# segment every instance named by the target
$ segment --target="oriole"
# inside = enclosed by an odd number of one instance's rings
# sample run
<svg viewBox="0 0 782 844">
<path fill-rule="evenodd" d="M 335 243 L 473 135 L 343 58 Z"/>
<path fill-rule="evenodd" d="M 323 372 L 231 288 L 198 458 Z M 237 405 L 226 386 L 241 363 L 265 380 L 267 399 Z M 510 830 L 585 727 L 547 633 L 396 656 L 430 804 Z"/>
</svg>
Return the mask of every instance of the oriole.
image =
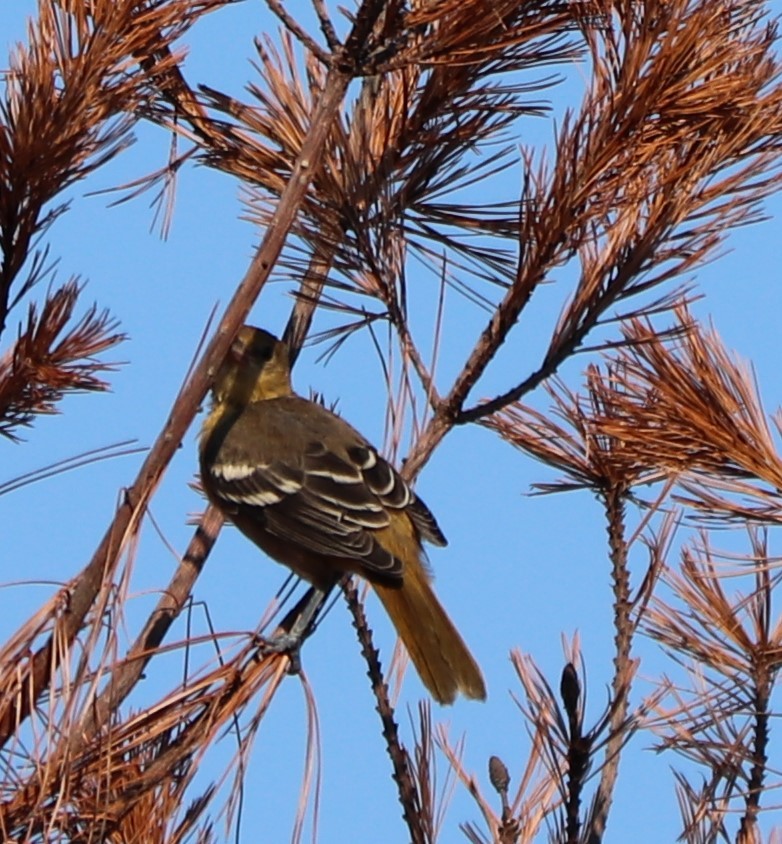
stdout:
<svg viewBox="0 0 782 844">
<path fill-rule="evenodd" d="M 324 592 L 345 572 L 357 573 L 371 582 L 407 649 L 425 686 L 439 703 L 452 703 L 459 691 L 470 698 L 485 699 L 486 690 L 480 669 L 434 594 L 423 560 L 422 538 L 440 547 L 447 543 L 431 512 L 387 461 L 346 421 L 318 404 L 298 396 L 292 390 L 287 346 L 265 330 L 246 326 L 241 329 L 215 381 L 213 406 L 204 424 L 200 440 L 200 469 L 204 488 L 210 500 L 261 549 Z"/>
</svg>

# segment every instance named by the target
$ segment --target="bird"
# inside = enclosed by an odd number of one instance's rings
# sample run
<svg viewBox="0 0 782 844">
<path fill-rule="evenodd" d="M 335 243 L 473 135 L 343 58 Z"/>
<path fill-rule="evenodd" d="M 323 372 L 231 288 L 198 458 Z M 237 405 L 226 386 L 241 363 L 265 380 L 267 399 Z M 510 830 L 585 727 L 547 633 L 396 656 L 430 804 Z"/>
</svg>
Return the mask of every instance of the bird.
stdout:
<svg viewBox="0 0 782 844">
<path fill-rule="evenodd" d="M 361 575 L 372 585 L 406 648 L 423 684 L 437 702 L 450 705 L 459 693 L 470 699 L 485 700 L 487 691 L 480 668 L 433 591 L 422 540 L 439 547 L 448 544 L 431 511 L 387 460 L 348 422 L 319 403 L 295 394 L 291 384 L 291 367 L 287 344 L 263 329 L 247 325 L 240 329 L 214 379 L 212 406 L 204 422 L 199 441 L 199 463 L 203 488 L 208 498 L 254 545 L 310 583 L 321 597 L 346 573 Z"/>
</svg>

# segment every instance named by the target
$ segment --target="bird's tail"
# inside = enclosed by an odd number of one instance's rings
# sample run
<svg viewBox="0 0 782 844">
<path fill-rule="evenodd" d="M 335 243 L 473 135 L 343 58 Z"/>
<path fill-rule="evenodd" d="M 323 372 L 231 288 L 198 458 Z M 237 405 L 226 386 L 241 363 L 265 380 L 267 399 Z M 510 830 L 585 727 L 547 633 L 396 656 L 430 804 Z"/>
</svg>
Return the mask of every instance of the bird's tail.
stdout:
<svg viewBox="0 0 782 844">
<path fill-rule="evenodd" d="M 427 574 L 422 564 L 406 566 L 402 587 L 385 586 L 377 583 L 373 585 L 405 646 L 424 684 L 435 699 L 442 704 L 451 704 L 459 692 L 472 699 L 486 699 L 486 690 L 481 670 L 431 588 Z"/>
</svg>

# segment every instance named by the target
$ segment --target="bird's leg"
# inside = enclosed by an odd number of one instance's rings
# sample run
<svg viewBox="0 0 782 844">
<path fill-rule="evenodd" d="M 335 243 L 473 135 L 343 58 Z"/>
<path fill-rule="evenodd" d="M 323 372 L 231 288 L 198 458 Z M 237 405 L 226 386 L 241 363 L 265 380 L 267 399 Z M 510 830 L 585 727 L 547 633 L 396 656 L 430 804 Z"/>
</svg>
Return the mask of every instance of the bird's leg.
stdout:
<svg viewBox="0 0 782 844">
<path fill-rule="evenodd" d="M 312 586 L 292 610 L 288 613 L 278 629 L 272 636 L 263 642 L 261 649 L 264 653 L 287 653 L 291 660 L 290 673 L 298 673 L 300 669 L 300 650 L 303 643 L 314 630 L 317 622 L 317 616 L 327 599 L 334 585 L 334 582 L 324 587 Z"/>
</svg>

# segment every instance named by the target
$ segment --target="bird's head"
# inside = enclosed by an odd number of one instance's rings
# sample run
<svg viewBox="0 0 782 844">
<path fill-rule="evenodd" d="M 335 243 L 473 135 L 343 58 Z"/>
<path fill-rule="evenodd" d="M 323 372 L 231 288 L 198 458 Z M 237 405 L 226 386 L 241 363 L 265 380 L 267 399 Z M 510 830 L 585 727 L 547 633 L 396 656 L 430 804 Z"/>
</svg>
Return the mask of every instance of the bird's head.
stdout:
<svg viewBox="0 0 782 844">
<path fill-rule="evenodd" d="M 287 346 L 270 333 L 262 329 L 246 325 L 239 330 L 218 373 L 214 387 L 214 393 L 217 400 L 240 404 L 283 396 L 291 395 L 290 368 Z"/>
</svg>

